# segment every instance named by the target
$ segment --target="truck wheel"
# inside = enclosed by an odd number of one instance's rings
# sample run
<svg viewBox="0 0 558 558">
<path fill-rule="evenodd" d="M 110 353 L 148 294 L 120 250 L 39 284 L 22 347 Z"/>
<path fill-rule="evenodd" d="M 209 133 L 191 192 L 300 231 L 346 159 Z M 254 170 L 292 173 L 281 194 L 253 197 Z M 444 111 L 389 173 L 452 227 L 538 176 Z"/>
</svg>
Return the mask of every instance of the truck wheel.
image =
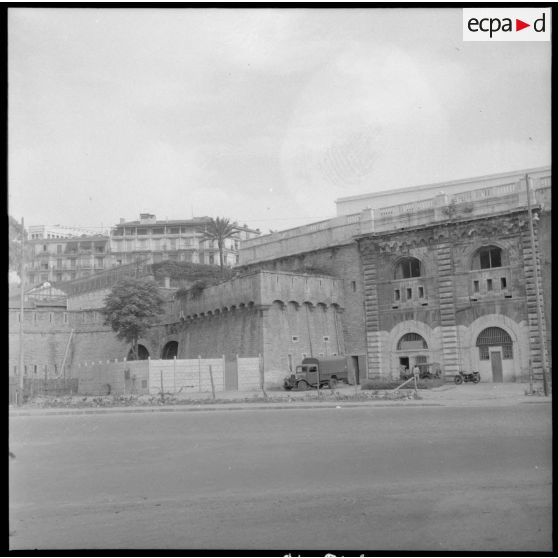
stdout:
<svg viewBox="0 0 558 558">
<path fill-rule="evenodd" d="M 301 391 L 303 391 L 309 389 L 309 384 L 304 380 L 300 380 L 297 384 L 297 389 Z"/>
<path fill-rule="evenodd" d="M 463 379 L 461 375 L 456 375 L 458 376 L 455 376 L 454 380 L 457 385 L 459 385 L 463 383 Z"/>
<path fill-rule="evenodd" d="M 337 385 L 337 379 L 331 377 L 328 383 L 330 389 L 333 390 Z"/>
</svg>

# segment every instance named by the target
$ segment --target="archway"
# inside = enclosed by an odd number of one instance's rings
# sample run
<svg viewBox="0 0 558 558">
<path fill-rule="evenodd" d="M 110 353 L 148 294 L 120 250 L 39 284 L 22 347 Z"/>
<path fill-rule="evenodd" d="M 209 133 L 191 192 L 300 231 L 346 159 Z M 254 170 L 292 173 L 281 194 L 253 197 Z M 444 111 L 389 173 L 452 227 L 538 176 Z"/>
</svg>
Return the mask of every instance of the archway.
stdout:
<svg viewBox="0 0 558 558">
<path fill-rule="evenodd" d="M 150 357 L 149 352 L 145 346 L 140 344 L 138 344 L 138 356 L 137 360 L 146 360 Z M 132 349 L 131 348 L 128 354 L 127 359 L 128 360 L 135 360 Z"/>
<path fill-rule="evenodd" d="M 430 354 L 428 345 L 425 339 L 419 334 L 415 332 L 407 332 L 400 337 L 397 343 L 397 355 L 400 377 L 402 378 L 407 377 L 414 367 L 418 366 L 421 373 L 428 371 L 429 360 Z"/>
<path fill-rule="evenodd" d="M 530 351 L 528 323 L 522 322 L 516 322 L 510 317 L 500 314 L 487 314 L 472 322 L 466 333 L 463 345 L 467 350 L 468 361 L 467 368 L 479 371 L 483 382 L 510 382 L 528 379 Z M 502 369 L 502 380 L 500 380 L 498 370 L 493 374 L 492 363 L 493 356 L 496 362 L 500 357 Z M 492 353 L 500 353 L 500 356 L 492 355 Z M 498 368 L 498 361 L 494 364 Z M 488 349 L 488 360 L 486 357 Z"/>
<path fill-rule="evenodd" d="M 479 361 L 490 361 L 490 368 L 492 375 L 492 381 L 500 383 L 504 381 L 503 373 L 505 364 L 504 360 L 513 360 L 513 342 L 509 334 L 501 328 L 497 327 L 487 327 L 477 336 L 476 345 L 479 350 Z"/>
<path fill-rule="evenodd" d="M 161 358 L 167 360 L 171 360 L 178 356 L 178 341 L 169 341 L 163 348 L 161 354 Z"/>
</svg>

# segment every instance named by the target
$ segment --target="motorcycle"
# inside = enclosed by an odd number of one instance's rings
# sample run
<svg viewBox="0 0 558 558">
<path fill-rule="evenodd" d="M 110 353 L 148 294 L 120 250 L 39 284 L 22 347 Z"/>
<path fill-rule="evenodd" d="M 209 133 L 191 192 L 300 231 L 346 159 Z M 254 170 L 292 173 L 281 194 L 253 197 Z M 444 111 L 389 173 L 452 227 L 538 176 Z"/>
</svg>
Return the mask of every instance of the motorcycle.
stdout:
<svg viewBox="0 0 558 558">
<path fill-rule="evenodd" d="M 473 371 L 472 373 L 468 373 L 460 371 L 458 375 L 454 379 L 455 383 L 459 385 L 465 382 L 471 382 L 476 384 L 480 382 L 480 373 L 477 371 Z"/>
</svg>

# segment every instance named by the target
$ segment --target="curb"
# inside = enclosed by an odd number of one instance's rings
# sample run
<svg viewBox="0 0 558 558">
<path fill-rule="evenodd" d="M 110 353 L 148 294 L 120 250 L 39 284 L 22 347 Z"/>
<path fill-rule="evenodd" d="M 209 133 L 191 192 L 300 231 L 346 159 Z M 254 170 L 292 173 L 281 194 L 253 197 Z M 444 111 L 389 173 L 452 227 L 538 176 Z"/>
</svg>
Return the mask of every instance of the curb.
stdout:
<svg viewBox="0 0 558 558">
<path fill-rule="evenodd" d="M 345 403 L 323 403 L 317 402 L 313 404 L 296 404 L 286 405 L 282 403 L 262 405 L 254 404 L 239 404 L 235 405 L 223 404 L 186 405 L 162 407 L 115 407 L 109 408 L 43 409 L 15 411 L 9 411 L 9 417 L 34 416 L 69 415 L 110 414 L 119 413 L 123 414 L 169 412 L 188 412 L 221 411 L 269 410 L 325 409 L 375 407 L 385 408 L 394 407 L 403 407 L 407 406 L 416 407 L 428 406 L 433 407 L 441 407 L 446 405 L 436 402 L 399 402 L 395 401 L 391 403 L 385 401 L 377 402 Z"/>
<path fill-rule="evenodd" d="M 473 407 L 490 405 L 494 400 L 455 401 L 451 402 L 435 401 L 423 401 L 409 400 L 404 402 L 400 401 L 338 402 L 322 402 L 295 404 L 274 403 L 262 404 L 241 403 L 235 404 L 209 404 L 164 406 L 85 408 L 71 408 L 61 409 L 51 408 L 23 410 L 9 410 L 9 417 L 37 416 L 45 416 L 107 414 L 159 413 L 182 412 L 268 410 L 291 410 L 359 408 L 427 407 Z M 519 404 L 551 404 L 553 400 L 529 400 L 525 401 L 507 401 L 505 406 L 511 406 Z"/>
</svg>

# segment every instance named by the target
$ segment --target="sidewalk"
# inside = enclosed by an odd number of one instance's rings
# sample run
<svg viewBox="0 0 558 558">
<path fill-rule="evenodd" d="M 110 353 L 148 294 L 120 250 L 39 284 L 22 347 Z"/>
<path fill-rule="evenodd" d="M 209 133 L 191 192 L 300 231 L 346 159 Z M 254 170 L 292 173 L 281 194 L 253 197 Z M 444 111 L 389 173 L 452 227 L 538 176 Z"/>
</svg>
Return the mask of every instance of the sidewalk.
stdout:
<svg viewBox="0 0 558 558">
<path fill-rule="evenodd" d="M 353 401 L 342 398 L 355 393 L 354 386 L 343 386 L 335 390 L 342 397 L 338 401 L 329 390 L 322 390 L 323 399 L 318 400 L 317 391 L 300 392 L 268 391 L 269 401 L 263 401 L 261 392 L 220 392 L 216 395 L 217 401 L 213 402 L 211 393 L 195 393 L 182 394 L 181 403 L 158 405 L 149 404 L 128 406 L 74 407 L 61 407 L 47 408 L 28 406 L 20 408 L 9 407 L 9 416 L 81 415 L 87 414 L 127 413 L 179 412 L 287 409 L 333 408 L 378 407 L 410 407 L 433 406 L 475 407 L 482 406 L 505 406 L 525 404 L 551 404 L 552 396 L 524 395 L 529 389 L 528 384 L 466 384 L 460 385 L 448 384 L 429 390 L 419 390 L 419 399 L 372 399 Z M 366 394 L 358 389 L 357 394 Z"/>
</svg>

